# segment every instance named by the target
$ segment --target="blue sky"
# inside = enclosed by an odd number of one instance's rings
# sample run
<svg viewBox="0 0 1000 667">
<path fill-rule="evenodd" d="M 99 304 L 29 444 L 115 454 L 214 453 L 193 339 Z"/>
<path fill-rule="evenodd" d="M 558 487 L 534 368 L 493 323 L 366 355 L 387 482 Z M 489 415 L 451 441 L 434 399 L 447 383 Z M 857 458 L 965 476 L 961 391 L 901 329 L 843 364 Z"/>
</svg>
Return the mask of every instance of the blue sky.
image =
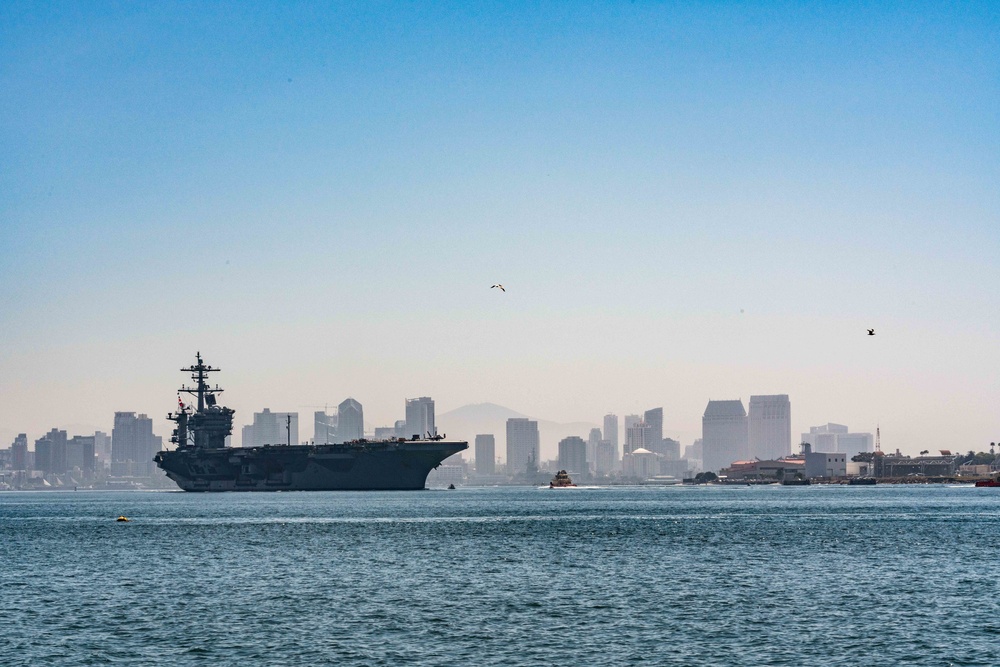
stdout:
<svg viewBox="0 0 1000 667">
<path fill-rule="evenodd" d="M 273 3 L 6 3 L 0 9 L 0 339 L 0 437 L 74 423 L 108 425 L 116 408 L 159 414 L 170 406 L 178 368 L 197 348 L 227 370 L 228 401 L 244 416 L 265 406 L 293 411 L 355 395 L 372 423 L 392 423 L 407 396 L 431 394 L 444 409 L 491 400 L 538 417 L 571 422 L 664 405 L 666 430 L 691 441 L 707 399 L 789 392 L 795 431 L 832 420 L 866 431 L 879 422 L 904 450 L 997 440 L 1000 184 L 1000 7 L 994 3 Z M 509 286 L 502 296 L 486 289 L 497 280 Z M 879 336 L 857 338 L 873 325 Z"/>
</svg>

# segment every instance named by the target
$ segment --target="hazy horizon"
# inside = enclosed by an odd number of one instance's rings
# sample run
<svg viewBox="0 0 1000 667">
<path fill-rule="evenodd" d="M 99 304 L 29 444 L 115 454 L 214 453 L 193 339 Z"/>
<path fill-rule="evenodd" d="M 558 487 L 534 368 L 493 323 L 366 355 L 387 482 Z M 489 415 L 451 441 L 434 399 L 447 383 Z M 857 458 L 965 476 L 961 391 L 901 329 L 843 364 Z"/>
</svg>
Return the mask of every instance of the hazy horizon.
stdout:
<svg viewBox="0 0 1000 667">
<path fill-rule="evenodd" d="M 785 3 L 410 4 L 142 5 L 7 2 L 0 9 L 0 286 L 0 449 L 22 431 L 33 441 L 51 428 L 77 424 L 110 427 L 116 410 L 146 412 L 166 440 L 168 412 L 197 350 L 215 367 L 237 429 L 262 408 L 300 412 L 300 437 L 311 434 L 311 412 L 351 396 L 363 403 L 367 424 L 392 425 L 412 396 L 434 397 L 439 414 L 471 403 L 492 403 L 555 422 L 592 422 L 663 406 L 665 435 L 698 434 L 707 400 L 789 394 L 793 436 L 828 421 L 882 434 L 883 450 L 984 449 L 1000 439 L 997 259 L 1000 246 L 1000 5 L 985 2 L 799 6 Z"/>
</svg>

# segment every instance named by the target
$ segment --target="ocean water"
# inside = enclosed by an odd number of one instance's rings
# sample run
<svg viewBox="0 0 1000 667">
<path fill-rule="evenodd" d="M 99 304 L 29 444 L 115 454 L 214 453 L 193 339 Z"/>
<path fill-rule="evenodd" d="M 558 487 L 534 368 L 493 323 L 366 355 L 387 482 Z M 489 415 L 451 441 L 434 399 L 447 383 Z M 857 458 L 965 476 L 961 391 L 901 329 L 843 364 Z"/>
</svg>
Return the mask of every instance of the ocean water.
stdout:
<svg viewBox="0 0 1000 667">
<path fill-rule="evenodd" d="M 0 493 L 0 663 L 4 665 L 612 665 L 1000 665 L 1000 491 L 944 486 L 565 488 L 506 488 L 384 493 L 205 494 L 122 492 Z M 114 522 L 119 513 L 132 517 L 129 523 Z"/>
</svg>

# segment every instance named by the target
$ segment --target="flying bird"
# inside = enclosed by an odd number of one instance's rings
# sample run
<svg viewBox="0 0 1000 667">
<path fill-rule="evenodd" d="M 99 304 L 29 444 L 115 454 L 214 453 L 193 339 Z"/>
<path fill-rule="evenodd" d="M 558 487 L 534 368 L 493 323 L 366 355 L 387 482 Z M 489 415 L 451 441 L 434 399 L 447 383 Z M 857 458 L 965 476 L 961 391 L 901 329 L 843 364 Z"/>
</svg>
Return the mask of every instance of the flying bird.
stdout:
<svg viewBox="0 0 1000 667">
<path fill-rule="evenodd" d="M 498 288 L 505 292 L 505 289 L 503 285 L 501 284 L 495 284 L 491 286 L 491 289 L 496 288 Z"/>
<path fill-rule="evenodd" d="M 875 333 L 874 329 L 867 329 L 869 337 L 870 336 L 874 336 L 875 334 Z"/>
</svg>

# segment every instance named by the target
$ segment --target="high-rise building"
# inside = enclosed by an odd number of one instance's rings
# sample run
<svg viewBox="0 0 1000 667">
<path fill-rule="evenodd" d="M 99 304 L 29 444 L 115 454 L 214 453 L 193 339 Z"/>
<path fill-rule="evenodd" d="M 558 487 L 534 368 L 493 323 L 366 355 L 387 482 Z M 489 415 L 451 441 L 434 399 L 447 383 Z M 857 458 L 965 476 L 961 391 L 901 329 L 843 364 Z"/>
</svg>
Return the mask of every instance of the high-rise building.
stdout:
<svg viewBox="0 0 1000 667">
<path fill-rule="evenodd" d="M 618 455 L 617 448 L 610 440 L 604 439 L 598 443 L 595 461 L 595 473 L 600 476 L 605 476 L 609 475 L 615 471 L 618 460 Z"/>
<path fill-rule="evenodd" d="M 353 398 L 348 398 L 338 405 L 338 416 L 336 442 L 341 443 L 364 438 L 364 428 L 363 409 L 361 404 Z"/>
<path fill-rule="evenodd" d="M 27 435 L 23 433 L 16 437 L 11 446 L 11 459 L 12 469 L 16 471 L 28 470 L 28 444 Z"/>
<path fill-rule="evenodd" d="M 435 420 L 434 402 L 429 396 L 411 399 L 406 399 L 405 405 L 406 427 L 406 437 L 418 436 L 422 438 L 437 435 Z"/>
<path fill-rule="evenodd" d="M 314 412 L 314 429 L 313 444 L 327 444 L 335 442 L 335 438 L 337 422 L 337 414 L 330 415 L 324 410 Z"/>
<path fill-rule="evenodd" d="M 581 437 L 575 436 L 569 436 L 558 442 L 558 466 L 561 470 L 565 470 L 569 473 L 583 476 L 589 474 L 589 470 L 586 457 L 587 448 L 587 444 Z"/>
<path fill-rule="evenodd" d="M 95 453 L 97 460 L 101 467 L 109 465 L 111 460 L 111 436 L 101 431 L 96 431 L 94 435 L 95 441 Z"/>
<path fill-rule="evenodd" d="M 741 400 L 726 400 L 716 401 L 710 400 L 703 415 L 702 434 L 702 466 L 705 471 L 717 472 L 735 461 L 748 459 L 748 437 L 747 414 Z"/>
<path fill-rule="evenodd" d="M 52 459 L 53 442 L 47 435 L 35 440 L 34 446 L 35 460 L 35 469 L 42 471 L 45 474 L 50 474 L 53 468 Z"/>
<path fill-rule="evenodd" d="M 478 434 L 475 438 L 475 470 L 478 475 L 493 475 L 496 471 L 495 439 L 493 434 Z"/>
<path fill-rule="evenodd" d="M 538 426 L 537 422 L 526 418 L 509 418 L 506 423 L 506 462 L 508 474 L 513 476 L 522 475 L 527 471 L 529 462 L 536 466 L 540 463 L 540 446 Z"/>
<path fill-rule="evenodd" d="M 692 471 L 699 471 L 703 470 L 703 454 L 702 441 L 700 438 L 695 440 L 692 444 L 684 448 L 683 460 L 687 460 Z"/>
<path fill-rule="evenodd" d="M 608 440 L 614 447 L 616 451 L 619 445 L 619 421 L 617 415 L 613 414 L 608 414 L 604 416 L 603 425 L 603 439 Z"/>
<path fill-rule="evenodd" d="M 641 421 L 629 423 L 629 417 L 625 417 L 628 425 L 626 429 L 626 441 L 623 454 L 630 454 L 639 448 L 648 449 L 649 440 L 651 436 L 651 430 L 648 424 Z"/>
<path fill-rule="evenodd" d="M 265 445 L 298 444 L 298 412 L 272 412 L 266 407 L 262 412 L 254 413 L 254 420 L 252 425 L 246 426 L 242 429 L 243 447 L 259 447 Z"/>
<path fill-rule="evenodd" d="M 790 403 L 788 395 L 761 395 L 750 397 L 748 421 L 749 425 L 748 458 L 758 458 L 762 460 L 775 460 L 791 454 L 791 430 Z"/>
<path fill-rule="evenodd" d="M 81 436 L 77 435 L 66 442 L 66 467 L 68 472 L 78 468 L 87 477 L 92 476 L 95 470 L 95 458 L 96 440 L 95 436 Z"/>
<path fill-rule="evenodd" d="M 681 459 L 681 446 L 680 442 L 671 438 L 663 438 L 661 442 L 661 453 L 667 461 L 676 461 Z"/>
<path fill-rule="evenodd" d="M 68 471 L 67 458 L 67 444 L 68 440 L 66 431 L 53 428 L 46 436 L 52 441 L 53 445 L 52 449 L 51 472 L 57 474 L 62 474 Z"/>
<path fill-rule="evenodd" d="M 656 408 L 645 411 L 643 421 L 649 428 L 647 435 L 647 444 L 644 446 L 652 451 L 657 452 L 663 438 L 663 408 Z"/>
<path fill-rule="evenodd" d="M 153 470 L 152 458 L 159 449 L 163 439 L 152 433 L 152 421 L 147 415 L 130 412 L 115 412 L 111 447 L 112 475 L 130 477 L 151 477 Z"/>
<path fill-rule="evenodd" d="M 600 428 L 592 428 L 589 433 L 587 444 L 587 452 L 586 456 L 589 470 L 592 471 L 596 470 L 597 449 L 600 442 L 603 438 Z"/>
<path fill-rule="evenodd" d="M 633 414 L 624 416 L 624 430 L 627 431 L 631 427 L 641 422 L 642 422 L 642 417 L 636 414 Z"/>
</svg>

